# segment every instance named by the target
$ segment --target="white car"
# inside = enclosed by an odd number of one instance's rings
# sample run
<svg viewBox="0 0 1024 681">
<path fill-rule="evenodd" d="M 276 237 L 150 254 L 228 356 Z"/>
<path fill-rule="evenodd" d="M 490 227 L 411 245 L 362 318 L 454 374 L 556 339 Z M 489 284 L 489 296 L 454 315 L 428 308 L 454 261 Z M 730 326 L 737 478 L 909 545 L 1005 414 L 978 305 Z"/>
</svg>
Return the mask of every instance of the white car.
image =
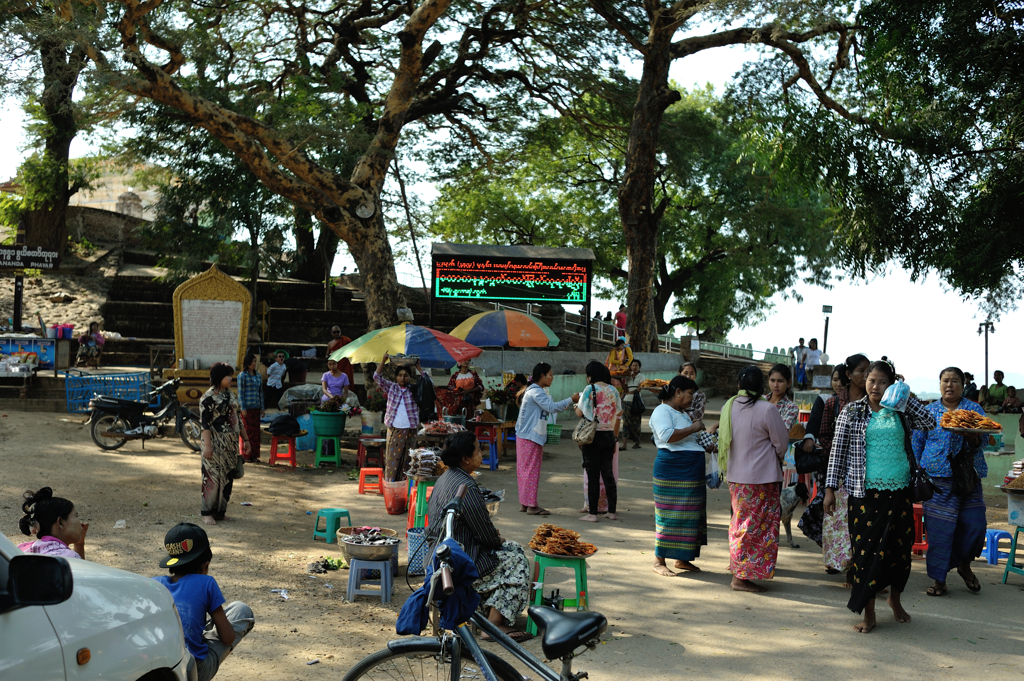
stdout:
<svg viewBox="0 0 1024 681">
<path fill-rule="evenodd" d="M 194 672 L 194 662 L 185 645 L 180 619 L 169 590 L 154 580 L 89 561 L 24 554 L 0 532 L 0 679 L 13 681 L 106 680 L 141 681 L 187 681 Z"/>
</svg>

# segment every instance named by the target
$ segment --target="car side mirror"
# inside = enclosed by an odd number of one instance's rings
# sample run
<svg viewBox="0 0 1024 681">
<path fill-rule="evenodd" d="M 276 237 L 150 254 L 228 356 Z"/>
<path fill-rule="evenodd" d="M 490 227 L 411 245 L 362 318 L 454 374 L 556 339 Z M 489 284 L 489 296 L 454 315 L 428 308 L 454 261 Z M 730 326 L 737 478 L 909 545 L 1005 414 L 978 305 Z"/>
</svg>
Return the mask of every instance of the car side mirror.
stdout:
<svg viewBox="0 0 1024 681">
<path fill-rule="evenodd" d="M 11 558 L 8 568 L 8 580 L 5 592 L 0 593 L 0 612 L 26 606 L 38 606 L 57 605 L 69 599 L 73 591 L 73 578 L 71 568 L 67 558 L 37 555 L 22 555 Z"/>
</svg>

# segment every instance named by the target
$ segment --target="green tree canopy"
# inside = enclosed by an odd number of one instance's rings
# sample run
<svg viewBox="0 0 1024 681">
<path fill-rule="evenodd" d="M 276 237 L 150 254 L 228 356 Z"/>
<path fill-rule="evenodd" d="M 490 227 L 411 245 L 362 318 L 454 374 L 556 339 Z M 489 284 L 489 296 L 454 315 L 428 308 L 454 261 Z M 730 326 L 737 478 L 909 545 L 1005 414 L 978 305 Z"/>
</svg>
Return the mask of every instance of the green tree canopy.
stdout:
<svg viewBox="0 0 1024 681">
<path fill-rule="evenodd" d="M 721 338 L 730 328 L 759 321 L 776 293 L 786 293 L 801 276 L 823 284 L 828 278 L 830 258 L 827 200 L 814 186 L 789 172 L 790 156 L 798 153 L 782 131 L 750 120 L 710 90 L 680 91 L 681 100 L 667 111 L 661 134 L 663 145 L 656 198 L 662 209 L 653 300 L 659 334 L 685 322 L 700 327 Z M 628 109 L 606 99 L 595 99 L 587 118 L 603 122 L 601 137 L 593 133 L 598 126 L 582 126 L 573 118 L 549 119 L 530 131 L 523 147 L 495 158 L 489 166 L 463 170 L 450 178 L 434 205 L 434 230 L 447 240 L 505 244 L 592 246 L 597 256 L 595 271 L 614 282 L 603 296 L 623 300 L 631 282 L 625 269 L 626 254 L 617 214 L 616 191 L 623 164 Z M 621 103 L 628 102 L 628 88 L 623 88 Z"/>
</svg>

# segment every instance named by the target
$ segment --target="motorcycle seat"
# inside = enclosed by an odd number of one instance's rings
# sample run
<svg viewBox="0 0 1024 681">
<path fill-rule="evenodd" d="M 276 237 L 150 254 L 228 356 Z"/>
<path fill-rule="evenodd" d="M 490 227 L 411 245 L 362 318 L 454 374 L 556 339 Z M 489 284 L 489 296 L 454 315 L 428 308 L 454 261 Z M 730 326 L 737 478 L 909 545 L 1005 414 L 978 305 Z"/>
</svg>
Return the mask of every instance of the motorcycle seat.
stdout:
<svg viewBox="0 0 1024 681">
<path fill-rule="evenodd" d="M 550 659 L 557 659 L 570 654 L 578 647 L 596 639 L 607 629 L 607 618 L 598 612 L 565 612 L 544 606 L 531 606 L 528 610 L 529 617 L 534 621 L 542 635 L 542 648 L 546 657 Z"/>
<path fill-rule="evenodd" d="M 113 407 L 132 407 L 138 409 L 142 409 L 147 406 L 135 400 L 120 398 L 104 395 L 95 395 L 92 400 L 95 404 L 105 405 Z"/>
</svg>

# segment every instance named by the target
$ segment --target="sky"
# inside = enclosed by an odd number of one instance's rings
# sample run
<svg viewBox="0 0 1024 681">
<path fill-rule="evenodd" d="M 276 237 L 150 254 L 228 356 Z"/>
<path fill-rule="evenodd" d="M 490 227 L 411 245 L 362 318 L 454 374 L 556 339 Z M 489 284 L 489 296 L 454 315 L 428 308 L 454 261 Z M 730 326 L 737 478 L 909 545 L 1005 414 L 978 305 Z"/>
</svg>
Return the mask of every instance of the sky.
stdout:
<svg viewBox="0 0 1024 681">
<path fill-rule="evenodd" d="M 733 330 L 727 339 L 734 344 L 752 344 L 755 349 L 795 346 L 799 337 L 824 339 L 824 318 L 821 305 L 833 305 L 826 350 L 833 364 L 854 353 L 862 353 L 874 360 L 885 354 L 892 360 L 916 393 L 937 393 L 939 370 L 952 364 L 974 374 L 979 385 L 984 379 L 985 364 L 984 339 L 977 334 L 980 319 L 975 305 L 944 289 L 942 282 L 933 276 L 915 283 L 904 270 L 895 265 L 883 276 L 876 276 L 867 281 L 848 281 L 839 272 L 832 289 L 803 285 L 795 287 L 804 301 L 773 299 L 774 307 L 763 321 L 752 326 Z M 683 87 L 702 87 L 709 82 L 720 89 L 753 53 L 751 47 L 716 48 L 691 56 L 673 66 L 671 77 Z M 1004 370 L 1007 384 L 1024 386 L 1024 368 L 1016 364 L 1015 339 L 1024 338 L 1024 311 L 1017 310 L 995 322 L 996 333 L 989 336 L 989 371 Z M 13 176 L 23 157 L 22 113 L 16 102 L 5 101 L 0 111 L 0 180 Z M 397 264 L 402 282 L 418 286 L 418 274 L 413 263 Z M 86 139 L 75 139 L 72 148 L 73 157 L 95 152 Z M 594 301 L 594 310 L 617 311 L 619 301 Z M 336 270 L 354 264 L 343 248 L 336 263 Z M 426 201 L 432 197 L 432 187 L 414 187 Z"/>
</svg>

